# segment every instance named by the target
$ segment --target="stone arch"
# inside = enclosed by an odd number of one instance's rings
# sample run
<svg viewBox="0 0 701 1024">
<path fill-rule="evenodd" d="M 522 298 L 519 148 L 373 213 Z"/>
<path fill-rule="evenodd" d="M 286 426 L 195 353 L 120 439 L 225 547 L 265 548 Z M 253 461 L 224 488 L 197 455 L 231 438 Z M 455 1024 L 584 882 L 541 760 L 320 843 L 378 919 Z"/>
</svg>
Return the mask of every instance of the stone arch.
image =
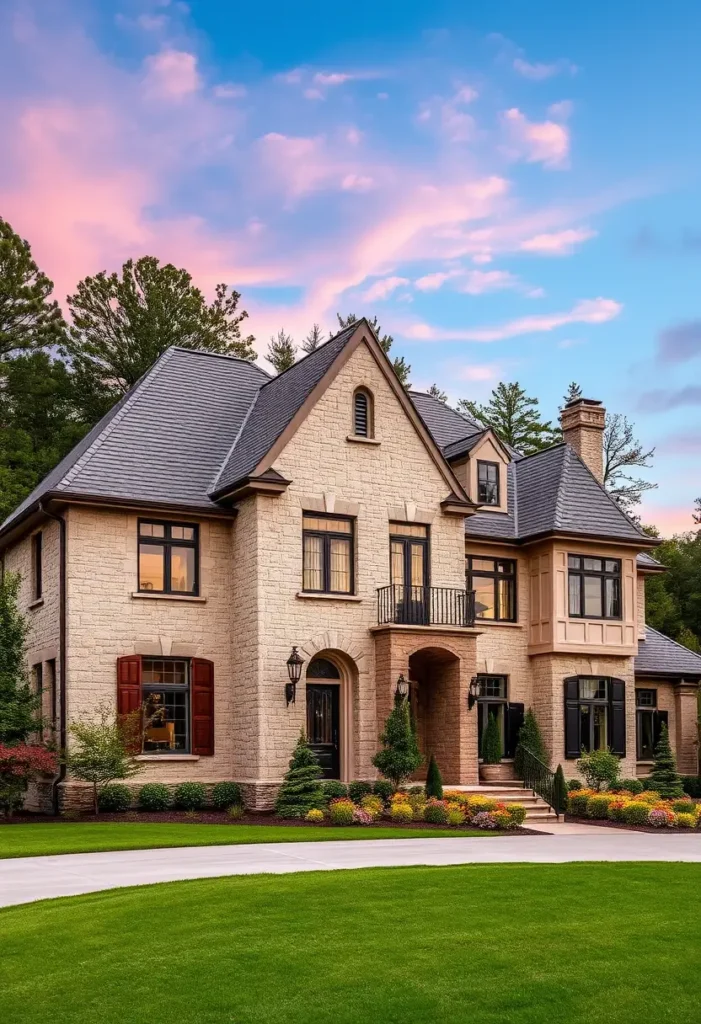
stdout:
<svg viewBox="0 0 701 1024">
<path fill-rule="evenodd" d="M 301 651 L 309 656 L 304 667 L 303 676 L 306 693 L 307 672 L 312 662 L 317 658 L 329 661 L 338 671 L 338 679 L 321 679 L 313 678 L 309 681 L 339 686 L 340 775 L 340 779 L 345 782 L 352 781 L 356 776 L 357 724 L 357 710 L 359 702 L 359 671 L 357 660 L 347 651 L 340 647 L 319 646 L 315 643 L 305 645 Z"/>
<path fill-rule="evenodd" d="M 460 655 L 454 647 L 441 639 L 433 643 L 419 643 L 407 658 L 410 686 L 410 698 L 420 748 L 426 759 L 433 753 L 446 781 L 454 783 L 462 777 L 462 756 L 465 743 L 465 726 L 467 722 L 467 703 Z"/>
</svg>

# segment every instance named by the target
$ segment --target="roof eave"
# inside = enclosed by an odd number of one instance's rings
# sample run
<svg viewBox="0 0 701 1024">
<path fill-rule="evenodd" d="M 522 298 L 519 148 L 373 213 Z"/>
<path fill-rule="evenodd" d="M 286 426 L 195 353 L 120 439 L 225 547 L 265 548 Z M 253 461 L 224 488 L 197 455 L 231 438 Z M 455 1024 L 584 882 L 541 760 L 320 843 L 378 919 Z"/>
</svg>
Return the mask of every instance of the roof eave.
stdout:
<svg viewBox="0 0 701 1024">
<path fill-rule="evenodd" d="M 219 502 L 225 501 L 230 502 L 235 502 L 254 494 L 265 494 L 269 496 L 277 496 L 283 493 L 290 485 L 292 481 L 288 480 L 277 474 L 268 476 L 264 474 L 260 476 L 248 476 L 212 494 L 212 500 Z"/>
</svg>

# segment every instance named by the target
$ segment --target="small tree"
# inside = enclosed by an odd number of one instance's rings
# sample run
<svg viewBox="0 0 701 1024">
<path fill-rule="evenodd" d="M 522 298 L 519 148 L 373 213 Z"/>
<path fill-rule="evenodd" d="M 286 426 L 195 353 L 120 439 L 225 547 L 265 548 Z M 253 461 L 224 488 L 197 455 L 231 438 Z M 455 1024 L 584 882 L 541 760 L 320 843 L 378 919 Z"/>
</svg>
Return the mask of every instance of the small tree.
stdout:
<svg viewBox="0 0 701 1024">
<path fill-rule="evenodd" d="M 660 737 L 654 755 L 654 765 L 648 781 L 650 789 L 659 792 L 661 797 L 668 799 L 680 797 L 684 794 L 680 775 L 677 771 L 676 760 L 670 744 L 667 725 L 663 723 L 660 732 Z"/>
<path fill-rule="evenodd" d="M 447 404 L 448 398 L 447 393 L 440 388 L 436 383 L 435 383 L 430 386 L 427 393 L 432 397 L 436 399 L 444 404 Z"/>
<path fill-rule="evenodd" d="M 436 761 L 435 756 L 431 754 L 429 762 L 425 790 L 427 798 L 435 798 L 441 800 L 443 799 L 443 786 L 441 773 Z"/>
<path fill-rule="evenodd" d="M 317 757 L 307 743 L 304 732 L 301 732 L 276 800 L 276 813 L 282 818 L 302 818 L 309 810 L 323 808 L 325 804 L 324 794 L 320 781 L 322 773 Z"/>
<path fill-rule="evenodd" d="M 410 719 L 409 702 L 398 696 L 385 723 L 384 730 L 380 738 L 384 748 L 373 757 L 373 763 L 385 778 L 389 779 L 397 788 L 419 768 L 423 760 Z"/>
<path fill-rule="evenodd" d="M 28 624 L 17 608 L 17 599 L 21 576 L 13 573 L 0 574 L 0 743 L 11 745 L 25 741 L 31 733 L 38 730 L 41 724 L 38 712 L 40 700 L 30 689 L 25 671 L 26 643 L 29 630 Z"/>
<path fill-rule="evenodd" d="M 99 792 L 112 781 L 133 777 L 143 771 L 143 765 L 134 758 L 135 735 L 141 731 L 141 708 L 131 714 L 117 718 L 111 704 L 98 705 L 95 719 L 78 721 L 71 724 L 69 730 L 72 742 L 64 758 L 70 772 L 77 779 L 92 784 L 94 814 L 98 813 Z"/>
<path fill-rule="evenodd" d="M 319 324 L 315 323 L 307 336 L 302 342 L 301 346 L 305 354 L 309 354 L 317 349 L 322 342 L 322 333 Z"/>
<path fill-rule="evenodd" d="M 271 337 L 266 356 L 278 375 L 294 365 L 297 351 L 291 336 L 285 333 L 283 328 L 278 333 L 277 337 Z"/>
<path fill-rule="evenodd" d="M 550 763 L 550 754 L 544 742 L 533 710 L 529 708 L 526 713 L 519 735 L 514 757 L 514 771 L 517 778 L 523 778 L 524 772 L 524 748 L 534 755 L 548 767 Z"/>
<path fill-rule="evenodd" d="M 502 745 L 500 729 L 496 718 L 493 714 L 489 714 L 487 726 L 483 740 L 482 753 L 482 759 L 484 764 L 489 765 L 495 765 L 500 763 L 502 758 Z"/>
<path fill-rule="evenodd" d="M 29 783 L 41 776 L 55 774 L 57 767 L 57 755 L 43 746 L 20 743 L 10 746 L 0 745 L 0 809 L 8 818 L 21 806 Z"/>
<path fill-rule="evenodd" d="M 568 792 L 567 785 L 561 764 L 558 764 L 554 779 L 553 788 L 553 795 L 554 809 L 558 815 L 566 810 L 567 804 Z"/>
<path fill-rule="evenodd" d="M 581 757 L 577 762 L 578 769 L 584 777 L 589 787 L 598 790 L 605 786 L 609 788 L 618 781 L 620 773 L 620 759 L 608 747 L 587 753 L 583 752 Z"/>
</svg>

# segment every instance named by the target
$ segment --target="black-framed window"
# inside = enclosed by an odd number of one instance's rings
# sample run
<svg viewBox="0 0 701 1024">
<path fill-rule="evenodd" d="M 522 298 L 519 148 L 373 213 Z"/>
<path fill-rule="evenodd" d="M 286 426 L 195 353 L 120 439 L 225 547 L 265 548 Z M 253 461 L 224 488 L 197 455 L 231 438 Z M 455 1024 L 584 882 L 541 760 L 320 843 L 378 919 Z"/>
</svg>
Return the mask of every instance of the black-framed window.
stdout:
<svg viewBox="0 0 701 1024">
<path fill-rule="evenodd" d="M 475 590 L 475 611 L 477 619 L 497 621 L 517 622 L 516 591 L 516 561 L 511 559 L 496 559 L 479 556 L 466 556 L 466 572 L 467 590 Z"/>
<path fill-rule="evenodd" d="M 603 619 L 622 619 L 621 561 L 617 559 L 607 559 L 569 554 L 568 561 L 569 614 L 572 617 Z"/>
<path fill-rule="evenodd" d="M 483 674 L 477 676 L 478 688 L 478 744 L 479 754 L 481 758 L 484 739 L 490 716 L 495 717 L 501 736 L 503 757 L 513 758 L 520 731 L 523 724 L 525 708 L 523 704 L 510 702 L 508 698 L 509 684 L 507 676 Z"/>
<path fill-rule="evenodd" d="M 578 758 L 582 753 L 608 747 L 619 756 L 624 757 L 626 748 L 625 685 L 622 680 L 609 677 L 589 676 L 577 676 L 565 680 L 565 752 L 567 758 Z"/>
<path fill-rule="evenodd" d="M 189 659 L 167 658 L 144 658 L 142 660 L 142 688 L 145 724 L 143 740 L 143 752 L 150 754 L 191 753 L 190 707 L 190 663 Z"/>
<path fill-rule="evenodd" d="M 44 682 L 43 663 L 39 662 L 32 667 L 32 678 L 33 690 L 38 702 L 38 710 L 41 717 L 41 722 L 37 734 L 40 741 L 44 740 Z"/>
<path fill-rule="evenodd" d="M 139 534 L 138 589 L 142 592 L 197 595 L 199 591 L 199 534 L 197 525 L 192 524 L 140 519 L 138 525 Z"/>
<path fill-rule="evenodd" d="M 303 513 L 303 591 L 308 592 L 350 594 L 354 593 L 354 520 L 348 517 Z"/>
<path fill-rule="evenodd" d="M 353 401 L 353 432 L 355 436 L 371 438 L 374 436 L 374 414 L 372 394 L 365 388 L 359 388 L 354 392 Z"/>
<path fill-rule="evenodd" d="M 37 600 L 41 599 L 43 595 L 43 533 L 40 531 L 32 535 L 31 543 L 32 549 L 32 599 Z"/>
<path fill-rule="evenodd" d="M 478 460 L 477 465 L 478 503 L 486 505 L 500 505 L 500 499 L 499 464 L 494 462 L 482 461 Z"/>
<path fill-rule="evenodd" d="M 657 709 L 657 690 L 653 688 L 636 688 L 635 694 L 636 700 L 636 756 L 638 761 L 652 761 L 660 738 L 662 724 L 668 724 L 668 713 Z"/>
</svg>

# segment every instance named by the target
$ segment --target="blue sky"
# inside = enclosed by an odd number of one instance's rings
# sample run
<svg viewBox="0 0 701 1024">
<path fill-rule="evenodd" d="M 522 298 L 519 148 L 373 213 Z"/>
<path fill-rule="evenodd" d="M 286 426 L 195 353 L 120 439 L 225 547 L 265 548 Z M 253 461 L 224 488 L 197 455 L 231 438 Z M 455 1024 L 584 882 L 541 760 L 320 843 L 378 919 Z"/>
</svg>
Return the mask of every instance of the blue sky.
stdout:
<svg viewBox="0 0 701 1024">
<path fill-rule="evenodd" d="M 6 155 L 0 166 L 0 211 L 30 242 L 62 299 L 81 277 L 148 252 L 186 267 L 209 294 L 220 279 L 240 289 L 262 355 L 271 333 L 285 327 L 299 343 L 314 322 L 331 329 L 337 311 L 377 316 L 411 366 L 414 387 L 442 386 L 451 397 L 485 399 L 498 380 L 519 380 L 552 418 L 569 381 L 634 420 L 642 441 L 658 449 L 648 478 L 659 483 L 642 512 L 665 532 L 690 528 L 693 500 L 701 491 L 701 221 L 698 98 L 701 94 L 701 7 L 696 3 L 479 3 L 229 4 L 210 2 L 10 2 L 0 11 L 0 123 Z"/>
</svg>

